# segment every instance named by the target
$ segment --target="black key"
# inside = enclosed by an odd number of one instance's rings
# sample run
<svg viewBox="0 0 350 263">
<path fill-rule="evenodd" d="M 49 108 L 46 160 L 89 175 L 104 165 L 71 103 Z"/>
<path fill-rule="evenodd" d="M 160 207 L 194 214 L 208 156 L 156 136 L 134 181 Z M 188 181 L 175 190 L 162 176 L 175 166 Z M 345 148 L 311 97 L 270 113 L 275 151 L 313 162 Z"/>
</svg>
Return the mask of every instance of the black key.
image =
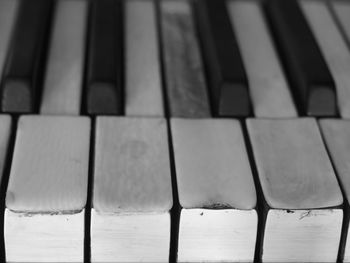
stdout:
<svg viewBox="0 0 350 263">
<path fill-rule="evenodd" d="M 293 0 L 284 1 L 276 0 L 270 0 L 266 2 L 266 11 L 277 43 L 291 83 L 295 99 L 296 99 L 300 114 L 314 116 L 332 116 L 337 114 L 336 97 L 335 84 L 317 43 L 297 1 Z"/>
<path fill-rule="evenodd" d="M 32 1 L 22 0 L 20 4 L 13 36 L 4 72 L 1 90 L 1 108 L 3 112 L 18 113 L 31 113 L 37 111 L 43 72 L 44 60 L 48 38 L 48 30 L 50 26 L 52 6 L 52 0 L 30 0 Z"/>
<path fill-rule="evenodd" d="M 86 112 L 89 114 L 109 114 L 120 115 L 122 112 L 122 63 L 122 9 L 121 2 L 114 0 L 94 0 L 91 6 L 91 18 L 88 54 L 88 62 L 86 100 Z"/>
<path fill-rule="evenodd" d="M 210 87 L 214 114 L 221 116 L 246 116 L 250 115 L 251 109 L 247 78 L 238 46 L 232 27 L 226 6 L 225 0 L 198 0 L 194 9 L 196 13 L 196 17 L 206 66 L 208 74 L 209 85 Z"/>
</svg>

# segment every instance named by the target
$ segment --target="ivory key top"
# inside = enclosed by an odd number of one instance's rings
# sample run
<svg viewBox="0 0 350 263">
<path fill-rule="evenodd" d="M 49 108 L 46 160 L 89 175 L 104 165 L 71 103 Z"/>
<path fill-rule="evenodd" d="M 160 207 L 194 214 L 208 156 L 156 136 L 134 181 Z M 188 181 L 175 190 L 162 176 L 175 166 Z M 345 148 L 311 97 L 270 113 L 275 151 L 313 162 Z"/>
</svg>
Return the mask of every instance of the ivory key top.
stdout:
<svg viewBox="0 0 350 263">
<path fill-rule="evenodd" d="M 170 245 L 170 210 L 172 206 L 172 191 L 167 131 L 165 118 L 98 117 L 96 128 L 94 172 L 93 206 L 91 212 L 91 262 L 168 262 Z"/>
<path fill-rule="evenodd" d="M 84 227 L 85 207 L 87 199 L 90 131 L 90 120 L 86 117 L 59 117 L 37 116 L 24 116 L 19 119 L 12 163 L 8 187 L 6 195 L 6 203 L 4 228 L 6 260 L 10 262 L 82 262 L 84 258 Z"/>
<path fill-rule="evenodd" d="M 315 119 L 311 118 L 300 118 L 298 119 L 250 119 L 246 120 L 255 161 L 264 199 L 263 222 L 264 227 L 260 242 L 262 246 L 260 255 L 263 262 L 335 262 L 337 258 L 343 219 L 343 197 Z"/>
<path fill-rule="evenodd" d="M 179 200 L 181 206 L 178 245 L 177 262 L 253 262 L 255 249 L 257 229 L 256 194 L 254 183 L 241 128 L 239 121 L 230 119 L 184 119 L 172 118 L 171 125 Z"/>
</svg>

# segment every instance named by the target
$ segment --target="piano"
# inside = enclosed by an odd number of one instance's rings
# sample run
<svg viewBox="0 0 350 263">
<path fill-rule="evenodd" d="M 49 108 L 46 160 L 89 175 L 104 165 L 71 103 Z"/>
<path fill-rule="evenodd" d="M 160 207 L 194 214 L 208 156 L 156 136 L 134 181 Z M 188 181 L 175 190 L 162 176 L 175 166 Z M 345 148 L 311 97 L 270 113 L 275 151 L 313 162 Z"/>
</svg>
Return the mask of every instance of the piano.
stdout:
<svg viewBox="0 0 350 263">
<path fill-rule="evenodd" d="M 27 0 L 0 0 L 0 262 L 182 262 L 350 262 L 349 210 L 350 184 L 350 2 L 342 0 Z"/>
</svg>

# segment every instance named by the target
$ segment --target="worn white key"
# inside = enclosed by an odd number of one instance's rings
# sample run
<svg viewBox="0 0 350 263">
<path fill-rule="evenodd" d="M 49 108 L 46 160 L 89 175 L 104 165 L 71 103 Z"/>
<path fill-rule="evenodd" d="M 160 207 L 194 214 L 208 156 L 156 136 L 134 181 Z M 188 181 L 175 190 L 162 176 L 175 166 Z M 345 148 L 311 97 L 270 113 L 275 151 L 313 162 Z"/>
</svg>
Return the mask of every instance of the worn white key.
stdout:
<svg viewBox="0 0 350 263">
<path fill-rule="evenodd" d="M 85 37 L 87 21 L 87 11 L 88 2 L 83 0 L 59 0 L 56 5 L 52 32 L 48 56 L 48 61 L 43 90 L 42 102 L 40 110 L 41 114 L 78 115 L 80 114 L 82 91 L 82 82 L 84 74 Z"/>
<path fill-rule="evenodd" d="M 156 19 L 155 2 L 151 0 L 132 0 L 125 2 L 125 32 L 126 36 L 125 40 L 126 54 L 126 86 L 125 91 L 126 95 L 125 110 L 127 116 L 164 116 L 160 63 Z"/>
<path fill-rule="evenodd" d="M 344 38 L 347 43 L 349 48 L 350 48 L 350 19 L 349 15 L 350 9 L 350 3 L 347 1 L 329 1 L 329 7 L 330 9 L 333 13 L 335 20 L 340 23 L 338 23 L 339 28 L 342 32 Z"/>
<path fill-rule="evenodd" d="M 178 249 L 178 262 L 252 262 L 254 258 L 257 228 L 256 195 L 253 179 L 241 129 L 239 121 L 224 119 L 219 120 L 211 119 L 192 120 L 188 119 L 172 119 L 171 124 L 179 199 L 182 208 L 180 218 Z"/>
<path fill-rule="evenodd" d="M 326 61 L 333 76 L 336 86 L 337 96 L 340 115 L 344 118 L 350 118 L 350 52 L 332 16 L 326 3 L 319 1 L 300 1 L 300 5 L 320 47 Z"/>
<path fill-rule="evenodd" d="M 4 227 L 6 258 L 8 262 L 82 262 L 84 251 L 84 212 L 87 196 L 90 130 L 90 120 L 85 117 L 59 117 L 37 116 L 24 116 L 19 119 L 14 152 L 6 198 L 5 222 Z"/>
<path fill-rule="evenodd" d="M 1 35 L 0 42 L 0 73 L 2 74 L 5 63 L 8 53 L 8 48 L 10 43 L 12 32 L 16 18 L 18 6 L 18 0 L 3 0 L 1 1 L 0 2 L 0 37 Z"/>
<path fill-rule="evenodd" d="M 259 3 L 255 1 L 243 1 L 228 1 L 228 8 L 233 28 L 237 35 L 237 39 L 247 73 L 254 114 L 257 117 L 281 118 L 282 117 L 296 117 L 297 113 L 284 73 L 272 42 L 270 34 Z"/>
<path fill-rule="evenodd" d="M 329 151 L 332 160 L 339 179 L 344 191 L 346 199 L 350 201 L 350 180 L 349 176 L 350 170 L 350 154 L 349 156 L 350 148 L 350 121 L 346 120 L 324 119 L 319 121 L 322 133 L 323 133 L 327 147 Z M 347 229 L 347 237 L 345 245 L 344 254 L 340 257 L 344 256 L 344 262 L 350 262 L 350 236 L 349 229 Z"/>
<path fill-rule="evenodd" d="M 95 153 L 94 172 L 93 207 L 91 214 L 91 262 L 167 262 L 169 257 L 170 235 L 170 216 L 169 211 L 172 206 L 172 190 L 170 172 L 169 153 L 166 123 L 165 119 L 158 118 L 97 117 Z"/>
<path fill-rule="evenodd" d="M 0 115 L 0 184 L 2 181 L 3 175 L 8 149 L 11 132 L 11 117 L 8 115 Z"/>
<path fill-rule="evenodd" d="M 262 252 L 262 262 L 336 262 L 340 239 L 343 215 L 343 211 L 340 207 L 344 201 L 330 161 L 325 148 L 315 119 L 309 118 L 300 119 L 263 120 L 255 119 L 247 119 L 247 125 L 259 177 L 266 204 L 265 208 L 266 220 Z"/>
</svg>

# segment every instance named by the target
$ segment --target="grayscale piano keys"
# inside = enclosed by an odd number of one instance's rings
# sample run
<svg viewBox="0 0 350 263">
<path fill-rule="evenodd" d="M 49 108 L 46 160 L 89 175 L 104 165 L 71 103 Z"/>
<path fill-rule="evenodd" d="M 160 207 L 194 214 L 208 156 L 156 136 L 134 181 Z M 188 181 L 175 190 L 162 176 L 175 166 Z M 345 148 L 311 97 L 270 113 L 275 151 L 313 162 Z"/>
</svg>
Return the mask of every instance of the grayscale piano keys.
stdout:
<svg viewBox="0 0 350 263">
<path fill-rule="evenodd" d="M 164 107 L 162 90 L 160 62 L 157 30 L 155 0 L 129 0 L 125 2 L 125 50 L 126 58 L 125 103 L 125 112 L 126 116 L 164 116 Z"/>
<path fill-rule="evenodd" d="M 260 3 L 256 1 L 228 1 L 228 8 L 233 27 L 235 31 L 245 67 L 247 74 L 253 110 L 255 117 L 279 118 L 288 117 L 296 117 L 297 113 L 289 88 L 289 87 L 273 44 L 272 39 L 261 9 Z"/>
<path fill-rule="evenodd" d="M 350 180 L 349 176 L 350 170 L 350 127 L 350 120 L 328 119 L 323 119 L 319 121 L 322 132 L 324 136 L 326 145 L 328 149 L 336 171 L 341 185 L 344 191 L 347 202 L 348 209 L 349 209 L 350 191 Z M 346 246 L 342 248 L 340 258 L 343 258 L 344 262 L 350 262 L 350 236 L 349 229 L 345 229 L 346 232 L 342 234 L 347 236 L 345 244 L 342 244 Z M 349 220 L 349 218 L 345 218 L 345 220 Z"/>
<path fill-rule="evenodd" d="M 339 1 L 333 0 L 335 1 L 329 1 L 329 6 L 333 13 L 334 17 L 338 23 L 338 25 L 343 34 L 343 36 L 347 43 L 349 48 L 350 48 L 350 15 L 349 17 L 350 9 L 350 3 L 347 1 Z"/>
<path fill-rule="evenodd" d="M 49 50 L 47 66 L 45 77 L 40 113 L 43 114 L 69 115 L 80 115 L 82 91 L 82 83 L 84 72 L 84 62 L 85 50 L 87 17 L 88 5 L 87 1 L 81 0 L 59 0 L 56 5 L 52 31 Z"/>
<path fill-rule="evenodd" d="M 342 118 L 350 118 L 350 51 L 345 42 L 328 7 L 326 2 L 311 0 L 304 0 L 299 2 L 305 16 L 308 21 L 322 52 L 332 74 L 334 79 L 337 93 L 338 107 Z M 346 14 L 350 16 L 350 13 Z"/>
<path fill-rule="evenodd" d="M 171 122 L 178 193 L 181 208 L 178 243 L 177 262 L 253 262 L 257 230 L 256 193 L 250 166 L 239 121 L 231 119 L 184 119 L 172 118 Z"/>
<path fill-rule="evenodd" d="M 340 240 L 343 216 L 342 204 L 343 200 L 342 194 L 316 122 L 313 118 L 294 119 L 272 120 L 248 119 L 247 124 L 257 170 L 265 201 L 264 210 L 266 218 L 262 218 L 265 222 L 261 251 L 262 262 L 336 262 Z"/>
<path fill-rule="evenodd" d="M 170 210 L 172 206 L 172 190 L 166 120 L 161 118 L 97 117 L 96 138 L 95 144 L 93 204 L 91 212 L 91 262 L 168 262 L 170 243 Z"/>
<path fill-rule="evenodd" d="M 6 198 L 5 221 L 4 226 L 5 248 L 7 262 L 84 262 L 84 220 L 87 195 L 90 137 L 90 120 L 86 117 L 74 117 L 22 116 L 18 122 L 15 146 Z"/>
<path fill-rule="evenodd" d="M 173 117 L 189 117 L 193 118 L 210 117 L 210 109 L 203 69 L 203 66 L 200 54 L 198 41 L 196 37 L 195 29 L 190 2 L 186 1 L 165 0 L 160 2 L 161 32 L 163 47 L 163 58 L 164 60 L 167 101 L 169 108 L 169 114 Z"/>
<path fill-rule="evenodd" d="M 0 42 L 0 72 L 1 76 L 2 74 L 7 56 L 8 52 L 8 50 L 11 38 L 11 34 L 14 27 L 15 20 L 18 8 L 18 0 L 3 0 L 1 1 L 0 2 L 0 37 L 1 35 Z"/>
</svg>

